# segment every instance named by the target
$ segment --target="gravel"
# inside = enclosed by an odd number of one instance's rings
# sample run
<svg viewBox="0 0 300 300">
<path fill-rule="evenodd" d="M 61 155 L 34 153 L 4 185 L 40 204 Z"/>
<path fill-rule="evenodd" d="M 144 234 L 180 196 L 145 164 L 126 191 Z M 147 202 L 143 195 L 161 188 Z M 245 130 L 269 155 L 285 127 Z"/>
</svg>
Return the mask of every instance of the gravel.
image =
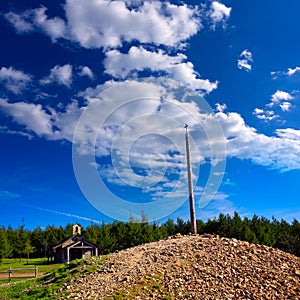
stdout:
<svg viewBox="0 0 300 300">
<path fill-rule="evenodd" d="M 107 259 L 103 263 L 99 264 L 96 271 L 83 277 L 74 278 L 70 283 L 64 285 L 60 292 L 67 291 L 68 295 L 64 299 L 175 299 L 218 299 L 222 300 L 233 299 L 287 299 L 300 300 L 300 258 L 277 249 L 261 245 L 257 245 L 235 239 L 221 238 L 215 235 L 193 235 L 185 236 L 177 235 L 167 239 L 135 247 L 108 255 Z M 92 263 L 97 264 L 96 259 Z"/>
</svg>

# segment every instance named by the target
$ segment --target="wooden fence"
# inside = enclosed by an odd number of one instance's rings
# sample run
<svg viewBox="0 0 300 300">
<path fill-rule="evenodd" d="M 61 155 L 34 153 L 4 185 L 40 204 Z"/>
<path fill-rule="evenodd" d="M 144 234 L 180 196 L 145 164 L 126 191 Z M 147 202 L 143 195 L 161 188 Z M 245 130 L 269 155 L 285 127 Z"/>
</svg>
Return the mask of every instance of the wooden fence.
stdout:
<svg viewBox="0 0 300 300">
<path fill-rule="evenodd" d="M 12 278 L 26 278 L 37 277 L 38 275 L 38 268 L 36 265 L 35 267 L 27 268 L 10 268 L 6 270 L 0 270 L 0 275 L 1 275 L 2 272 L 4 275 L 0 276 L 0 277 L 0 281 L 2 279 L 8 279 L 10 282 Z M 5 276 L 5 275 L 6 272 L 7 276 Z"/>
</svg>

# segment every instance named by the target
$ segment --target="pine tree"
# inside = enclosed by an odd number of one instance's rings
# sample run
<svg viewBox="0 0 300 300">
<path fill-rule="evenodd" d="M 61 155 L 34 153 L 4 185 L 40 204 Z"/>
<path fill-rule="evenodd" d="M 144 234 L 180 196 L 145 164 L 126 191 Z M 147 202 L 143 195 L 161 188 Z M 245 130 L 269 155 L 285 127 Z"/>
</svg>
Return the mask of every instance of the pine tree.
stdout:
<svg viewBox="0 0 300 300">
<path fill-rule="evenodd" d="M 119 246 L 118 240 L 116 238 L 115 234 L 113 234 L 112 225 L 104 223 L 103 223 L 99 232 L 99 235 L 97 239 L 97 243 L 96 244 L 98 245 L 100 253 L 103 254 L 107 254 L 116 250 L 118 249 L 116 248 L 120 249 Z M 116 226 L 117 226 L 117 222 L 113 224 Z"/>
<path fill-rule="evenodd" d="M 34 252 L 34 248 L 31 244 L 29 239 L 27 239 L 25 243 L 24 252 L 22 252 L 26 255 L 27 263 L 28 265 L 29 259 L 30 254 Z"/>
<path fill-rule="evenodd" d="M 221 213 L 219 214 L 218 223 L 218 229 L 217 234 L 224 237 L 224 236 L 228 236 L 230 228 L 229 227 L 230 221 L 231 219 L 229 215 L 225 216 L 225 215 Z"/>
<path fill-rule="evenodd" d="M 20 259 L 20 262 L 22 262 L 22 255 L 24 252 L 25 245 L 28 238 L 28 232 L 26 232 L 25 228 L 24 219 L 22 219 L 22 225 L 19 226 L 17 232 L 16 236 L 15 247 Z"/>
<path fill-rule="evenodd" d="M 0 264 L 2 264 L 3 257 L 4 258 L 6 258 L 10 256 L 11 250 L 9 242 L 8 243 L 7 233 L 4 227 L 1 227 L 0 230 Z"/>
<path fill-rule="evenodd" d="M 169 236 L 174 235 L 176 232 L 176 228 L 175 224 L 173 220 L 169 218 L 162 226 L 166 228 L 167 234 Z"/>
<path fill-rule="evenodd" d="M 191 229 L 190 230 L 191 226 L 189 221 L 185 222 L 183 219 L 179 218 L 177 218 L 177 223 L 175 227 L 176 228 L 176 232 L 177 232 L 184 235 L 189 233 Z"/>
<path fill-rule="evenodd" d="M 234 211 L 234 215 L 231 219 L 229 231 L 229 237 L 238 239 L 242 239 L 243 231 L 243 224 L 242 220 L 236 211 L 235 213 Z"/>
<path fill-rule="evenodd" d="M 30 237 L 31 244 L 34 248 L 35 250 L 35 254 L 37 257 L 41 257 L 45 256 L 44 246 L 45 244 L 45 233 L 42 229 L 41 227 L 36 227 L 31 233 L 31 239 Z"/>
<path fill-rule="evenodd" d="M 88 240 L 94 244 L 97 244 L 98 242 L 98 240 L 101 234 L 101 230 L 100 226 L 99 226 L 95 224 L 88 226 L 84 232 L 85 233 L 83 233 L 87 240 Z"/>
</svg>

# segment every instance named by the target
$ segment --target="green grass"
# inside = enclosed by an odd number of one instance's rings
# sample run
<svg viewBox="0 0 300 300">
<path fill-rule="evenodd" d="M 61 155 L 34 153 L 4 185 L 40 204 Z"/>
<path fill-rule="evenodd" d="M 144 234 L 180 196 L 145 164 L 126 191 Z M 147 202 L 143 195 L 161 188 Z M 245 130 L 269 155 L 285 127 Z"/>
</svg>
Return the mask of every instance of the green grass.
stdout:
<svg viewBox="0 0 300 300">
<path fill-rule="evenodd" d="M 43 276 L 39 278 L 33 279 L 29 279 L 21 282 L 15 283 L 11 283 L 7 286 L 0 286 L 0 299 L 22 299 L 26 300 L 43 299 L 56 299 L 60 296 L 65 294 L 63 293 L 58 293 L 58 290 L 62 287 L 64 283 L 68 283 L 73 277 L 78 276 L 95 271 L 100 263 L 101 264 L 106 257 L 104 256 L 99 259 L 77 260 L 72 261 L 69 265 L 63 264 L 55 265 L 51 270 Z M 14 263 L 11 264 L 15 267 Z"/>
<path fill-rule="evenodd" d="M 27 261 L 28 260 L 24 259 L 20 263 L 20 259 L 14 258 L 12 259 L 3 259 L 2 265 L 1 263 L 0 266 L 0 271 L 5 270 L 7 270 L 9 267 L 14 268 L 28 268 L 36 266 L 38 266 L 38 271 L 44 273 L 48 272 L 56 268 L 62 264 L 55 264 L 51 262 L 48 262 L 47 258 L 39 258 L 29 259 L 27 265 Z"/>
<path fill-rule="evenodd" d="M 24 273 L 32 274 L 32 277 L 34 277 L 35 271 L 33 270 L 23 270 L 13 271 L 11 281 L 8 280 L 8 273 L 4 271 L 6 271 L 10 268 L 14 269 L 15 268 L 33 268 L 37 265 L 38 276 L 48 273 L 60 267 L 62 265 L 60 264 L 56 264 L 49 262 L 48 262 L 47 258 L 41 258 L 29 259 L 27 265 L 27 261 L 28 260 L 24 259 L 20 263 L 20 259 L 12 258 L 14 259 L 3 259 L 2 264 L 0 264 L 0 284 L 2 284 L 10 282 L 14 282 L 22 280 L 22 281 L 26 278 L 19 277 L 17 276 L 21 276 L 23 272 Z"/>
</svg>

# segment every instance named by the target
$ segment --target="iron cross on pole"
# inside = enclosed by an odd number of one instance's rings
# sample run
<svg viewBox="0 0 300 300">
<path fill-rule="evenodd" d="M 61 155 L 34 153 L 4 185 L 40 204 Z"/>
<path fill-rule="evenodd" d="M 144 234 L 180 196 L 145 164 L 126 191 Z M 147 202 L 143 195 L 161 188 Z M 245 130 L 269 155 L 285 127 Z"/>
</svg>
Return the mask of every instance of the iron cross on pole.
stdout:
<svg viewBox="0 0 300 300">
<path fill-rule="evenodd" d="M 192 178 L 192 173 L 190 157 L 189 139 L 188 130 L 188 124 L 185 124 L 184 128 L 186 129 L 185 140 L 186 138 L 186 148 L 187 166 L 188 184 L 189 194 L 190 214 L 191 230 L 193 234 L 197 234 L 196 218 L 195 216 L 194 197 L 193 187 Z"/>
</svg>

